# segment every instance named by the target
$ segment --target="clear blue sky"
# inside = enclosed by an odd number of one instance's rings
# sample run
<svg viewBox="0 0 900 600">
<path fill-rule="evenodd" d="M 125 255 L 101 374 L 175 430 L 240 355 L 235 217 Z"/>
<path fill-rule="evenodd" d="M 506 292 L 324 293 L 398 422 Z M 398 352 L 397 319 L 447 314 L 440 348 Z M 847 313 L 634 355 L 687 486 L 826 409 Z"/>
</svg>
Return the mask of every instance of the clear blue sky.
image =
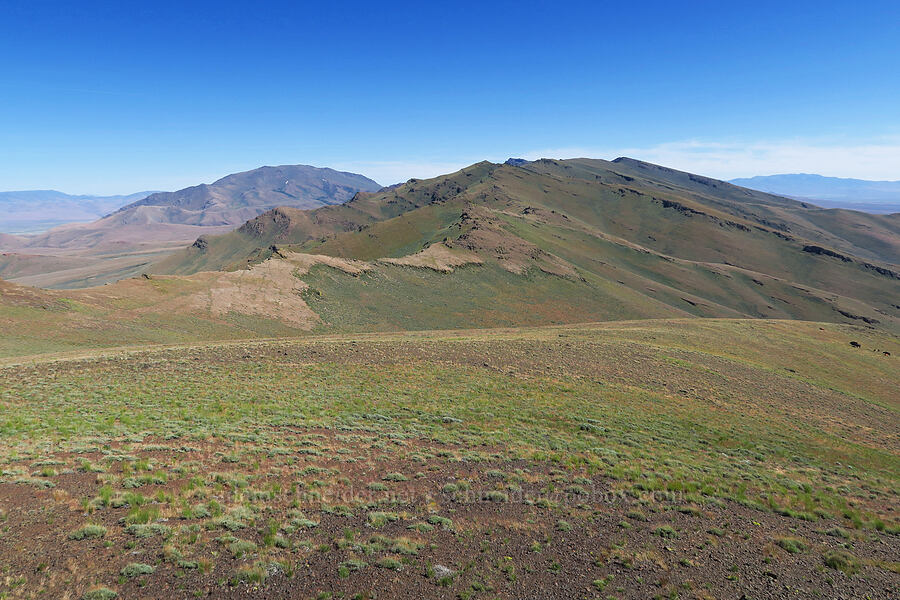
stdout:
<svg viewBox="0 0 900 600">
<path fill-rule="evenodd" d="M 870 2 L 527 2 L 451 3 L 153 2 L 61 2 L 6 0 L 0 16 L 0 190 L 54 188 L 73 193 L 123 193 L 146 189 L 174 189 L 265 164 L 303 163 L 357 170 L 387 184 L 414 176 L 428 176 L 482 159 L 588 154 L 608 159 L 621 152 L 722 178 L 804 170 L 832 175 L 900 179 L 900 2 Z"/>
</svg>

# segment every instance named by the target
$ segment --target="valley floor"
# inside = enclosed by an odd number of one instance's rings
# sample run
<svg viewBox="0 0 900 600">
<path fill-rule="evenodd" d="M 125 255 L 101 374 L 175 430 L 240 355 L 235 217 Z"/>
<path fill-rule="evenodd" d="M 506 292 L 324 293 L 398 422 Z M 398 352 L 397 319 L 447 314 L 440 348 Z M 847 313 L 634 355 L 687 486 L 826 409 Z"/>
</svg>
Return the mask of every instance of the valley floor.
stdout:
<svg viewBox="0 0 900 600">
<path fill-rule="evenodd" d="M 683 319 L 512 329 L 353 335 L 85 351 L 4 359 L 0 369 L 0 598 L 523 598 L 893 598 L 900 594 L 900 418 L 900 339 L 866 327 L 789 321 Z"/>
</svg>

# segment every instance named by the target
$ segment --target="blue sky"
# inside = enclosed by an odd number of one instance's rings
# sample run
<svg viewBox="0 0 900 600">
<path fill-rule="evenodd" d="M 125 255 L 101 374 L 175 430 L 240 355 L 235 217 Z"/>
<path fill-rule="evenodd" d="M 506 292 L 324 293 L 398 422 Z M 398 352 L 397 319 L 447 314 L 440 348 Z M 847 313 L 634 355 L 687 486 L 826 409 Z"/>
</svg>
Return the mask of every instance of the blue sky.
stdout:
<svg viewBox="0 0 900 600">
<path fill-rule="evenodd" d="M 866 178 L 900 179 L 900 2 L 620 2 L 360 3 L 310 3 L 148 2 L 136 7 L 124 2 L 6 0 L 0 19 L 0 190 L 56 188 L 71 193 L 125 193 L 146 189 L 175 189 L 266 164 L 306 163 L 362 172 L 385 184 L 442 173 L 482 159 L 628 155 L 722 178 L 799 171 Z"/>
</svg>

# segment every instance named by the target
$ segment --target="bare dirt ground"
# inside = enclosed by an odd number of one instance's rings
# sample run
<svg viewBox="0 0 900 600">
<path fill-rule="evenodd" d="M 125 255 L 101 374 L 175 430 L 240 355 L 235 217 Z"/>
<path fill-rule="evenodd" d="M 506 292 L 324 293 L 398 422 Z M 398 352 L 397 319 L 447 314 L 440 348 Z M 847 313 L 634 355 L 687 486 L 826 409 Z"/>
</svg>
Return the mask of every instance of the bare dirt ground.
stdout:
<svg viewBox="0 0 900 600">
<path fill-rule="evenodd" d="M 470 264 L 480 264 L 484 262 L 478 255 L 473 252 L 452 248 L 443 243 L 436 243 L 415 254 L 399 258 L 383 258 L 378 261 L 396 265 L 429 268 L 440 272 L 449 273 L 453 272 L 454 268 Z"/>
<path fill-rule="evenodd" d="M 282 260 L 267 261 L 253 266 L 246 270 L 223 273 L 208 272 L 195 275 L 194 278 L 206 277 L 210 282 L 207 289 L 171 303 L 173 310 L 206 311 L 217 317 L 222 317 L 234 312 L 259 316 L 277 320 L 302 330 L 308 330 L 321 320 L 300 296 L 309 287 L 298 277 L 308 272 L 313 265 L 323 264 L 350 274 L 356 275 L 370 268 L 367 263 L 321 255 L 289 253 L 281 256 Z M 152 310 L 160 310 L 155 306 Z"/>
<path fill-rule="evenodd" d="M 380 598 L 467 597 L 542 598 L 620 597 L 757 598 L 892 598 L 900 581 L 895 572 L 871 567 L 855 577 L 823 567 L 822 555 L 845 548 L 847 540 L 819 525 L 729 504 L 695 507 L 677 495 L 633 497 L 614 493 L 607 479 L 526 461 L 480 460 L 474 463 L 458 456 L 467 449 L 407 439 L 401 451 L 378 449 L 379 435 L 344 436 L 332 430 L 261 431 L 281 447 L 313 449 L 327 456 L 287 454 L 268 455 L 257 444 L 209 442 L 180 445 L 153 439 L 46 457 L 61 471 L 52 490 L 38 490 L 28 485 L 0 484 L 4 525 L 0 555 L 6 570 L 5 597 L 34 597 L 39 589 L 57 598 L 73 598 L 103 582 L 125 598 L 272 598 L 358 597 Z M 185 466 L 188 471 L 161 484 L 146 484 L 135 490 L 160 509 L 153 522 L 162 528 L 145 539 L 127 528 L 132 506 L 84 508 L 79 500 L 96 496 L 102 477 L 77 470 L 79 460 L 99 464 L 117 454 L 148 461 L 157 470 Z M 896 535 L 850 532 L 856 559 L 886 565 L 897 559 Z M 189 505 L 219 503 L 226 512 L 250 505 L 249 517 L 235 526 L 195 517 L 157 499 L 181 494 Z M 106 528 L 102 538 L 75 540 L 70 535 L 89 522 Z M 131 562 L 154 566 L 154 573 L 129 579 L 119 574 Z M 794 555 L 777 544 L 782 537 L 801 539 L 805 549 Z M 232 537 L 254 545 L 244 556 L 234 553 Z M 223 462 L 234 455 L 244 456 L 252 464 Z M 449 569 L 445 581 L 435 576 L 438 565 Z M 233 485 L 250 477 L 254 490 Z M 290 526 L 307 517 L 317 525 Z M 322 513 L 328 506 L 340 506 L 338 514 Z M 384 525 L 371 516 L 388 513 Z M 405 480 L 383 482 L 398 472 Z M 265 538 L 274 529 L 279 537 Z"/>
</svg>

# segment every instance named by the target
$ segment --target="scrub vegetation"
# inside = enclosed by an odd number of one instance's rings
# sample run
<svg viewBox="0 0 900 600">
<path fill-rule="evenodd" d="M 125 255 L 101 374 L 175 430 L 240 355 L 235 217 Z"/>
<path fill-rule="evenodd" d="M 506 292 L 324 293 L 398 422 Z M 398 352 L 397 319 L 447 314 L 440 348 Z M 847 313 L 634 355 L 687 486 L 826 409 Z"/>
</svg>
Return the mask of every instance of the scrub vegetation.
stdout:
<svg viewBox="0 0 900 600">
<path fill-rule="evenodd" d="M 5 597 L 145 598 L 238 597 L 350 598 L 387 597 L 515 598 L 548 586 L 571 598 L 767 597 L 893 597 L 900 589 L 898 502 L 897 338 L 858 326 L 772 321 L 690 319 L 517 329 L 316 337 L 290 341 L 238 342 L 10 360 L 0 371 L 0 596 Z"/>
</svg>

